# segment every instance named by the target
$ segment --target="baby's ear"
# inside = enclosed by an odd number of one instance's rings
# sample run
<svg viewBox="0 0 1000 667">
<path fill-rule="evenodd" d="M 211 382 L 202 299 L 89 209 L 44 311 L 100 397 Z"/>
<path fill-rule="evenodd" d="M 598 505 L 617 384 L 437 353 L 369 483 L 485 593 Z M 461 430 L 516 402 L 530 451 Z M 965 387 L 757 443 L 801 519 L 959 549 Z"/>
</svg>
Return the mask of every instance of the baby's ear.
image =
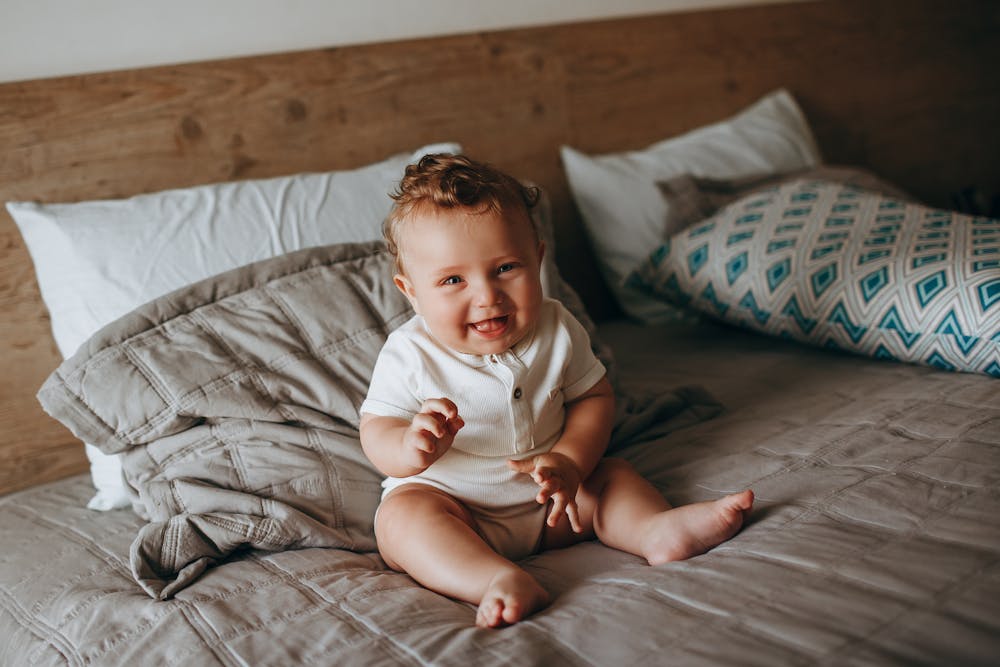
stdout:
<svg viewBox="0 0 1000 667">
<path fill-rule="evenodd" d="M 392 278 L 395 285 L 406 297 L 410 303 L 412 308 L 416 313 L 420 314 L 417 299 L 412 284 L 404 274 L 397 274 Z"/>
</svg>

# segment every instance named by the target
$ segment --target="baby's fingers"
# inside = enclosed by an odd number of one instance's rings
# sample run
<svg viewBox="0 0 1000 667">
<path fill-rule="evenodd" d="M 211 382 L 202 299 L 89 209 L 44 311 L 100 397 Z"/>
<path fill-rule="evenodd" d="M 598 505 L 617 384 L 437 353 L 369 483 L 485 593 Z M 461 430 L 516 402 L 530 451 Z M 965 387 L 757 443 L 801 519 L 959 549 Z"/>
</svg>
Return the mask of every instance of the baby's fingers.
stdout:
<svg viewBox="0 0 1000 667">
<path fill-rule="evenodd" d="M 420 410 L 423 413 L 435 413 L 440 415 L 446 420 L 452 420 L 458 418 L 459 414 L 456 404 L 447 398 L 432 398 L 424 401 Z"/>
<path fill-rule="evenodd" d="M 575 501 L 571 501 L 567 505 L 565 512 L 570 522 L 571 527 L 574 533 L 581 534 L 583 531 L 582 525 L 580 521 L 578 507 Z"/>
<path fill-rule="evenodd" d="M 459 416 L 454 417 L 456 418 L 449 419 L 446 425 L 450 434 L 454 436 L 465 425 L 464 420 Z"/>
<path fill-rule="evenodd" d="M 547 522 L 550 527 L 555 527 L 566 510 L 567 504 L 564 494 L 556 494 L 551 497 L 553 504 Z"/>
<path fill-rule="evenodd" d="M 555 494 L 560 491 L 561 485 L 559 480 L 547 473 L 533 475 L 534 482 L 539 485 L 540 489 L 536 499 L 540 504 L 544 504 Z"/>
<path fill-rule="evenodd" d="M 507 464 L 511 469 L 518 473 L 531 474 L 533 473 L 535 468 L 534 457 L 530 457 L 525 459 L 508 459 Z"/>
<path fill-rule="evenodd" d="M 414 448 L 420 451 L 432 454 L 436 451 L 437 439 L 433 434 L 425 430 L 418 430 L 413 433 L 412 437 L 409 441 Z"/>
<path fill-rule="evenodd" d="M 579 534 L 583 532 L 577 505 L 574 499 L 567 499 L 566 495 L 562 493 L 557 493 L 552 496 L 553 505 L 547 520 L 547 525 L 554 528 L 564 514 L 566 516 L 574 533 Z"/>
<path fill-rule="evenodd" d="M 411 427 L 414 431 L 419 432 L 424 431 L 436 438 L 444 437 L 448 432 L 447 423 L 441 415 L 434 413 L 418 413 L 412 420 Z"/>
</svg>

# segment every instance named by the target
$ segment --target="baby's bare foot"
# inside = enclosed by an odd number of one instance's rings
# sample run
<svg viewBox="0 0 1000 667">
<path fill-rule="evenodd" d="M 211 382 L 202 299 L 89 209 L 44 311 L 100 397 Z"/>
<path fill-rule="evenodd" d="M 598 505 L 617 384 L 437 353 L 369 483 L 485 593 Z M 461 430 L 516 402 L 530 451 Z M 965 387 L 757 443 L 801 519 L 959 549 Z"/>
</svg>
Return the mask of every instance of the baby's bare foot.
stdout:
<svg viewBox="0 0 1000 667">
<path fill-rule="evenodd" d="M 642 553 L 652 565 L 689 558 L 703 553 L 734 536 L 740 529 L 753 504 L 754 496 L 750 489 L 739 493 L 729 495 L 717 500 L 691 504 L 670 509 L 653 517 L 644 538 Z"/>
<path fill-rule="evenodd" d="M 549 603 L 549 595 L 532 577 L 521 569 L 499 572 L 489 584 L 478 609 L 476 623 L 480 627 L 496 628 L 516 623 Z"/>
</svg>

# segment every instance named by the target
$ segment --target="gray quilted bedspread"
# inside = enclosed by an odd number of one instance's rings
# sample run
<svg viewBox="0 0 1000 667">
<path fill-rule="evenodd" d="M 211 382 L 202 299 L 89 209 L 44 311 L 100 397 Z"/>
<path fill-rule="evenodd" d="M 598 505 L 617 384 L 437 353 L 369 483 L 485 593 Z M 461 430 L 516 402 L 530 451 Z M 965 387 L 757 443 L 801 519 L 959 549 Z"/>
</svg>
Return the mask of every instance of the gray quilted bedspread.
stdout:
<svg viewBox="0 0 1000 667">
<path fill-rule="evenodd" d="M 474 608 L 425 591 L 406 576 L 388 570 L 375 554 L 328 548 L 242 552 L 212 568 L 170 600 L 154 602 L 134 583 L 128 549 L 143 521 L 127 510 L 101 514 L 83 508 L 92 490 L 83 476 L 0 498 L 0 638 L 0 664 L 85 665 L 609 665 L 994 665 L 1000 653 L 1000 385 L 992 378 L 863 359 L 712 326 L 686 330 L 612 324 L 600 330 L 617 355 L 622 383 L 637 388 L 701 382 L 727 406 L 722 416 L 661 435 L 650 429 L 622 452 L 675 503 L 706 499 L 750 485 L 759 499 L 749 524 L 734 539 L 700 557 L 655 567 L 593 542 L 535 556 L 524 564 L 554 595 L 554 604 L 519 625 L 498 631 L 476 630 Z"/>
</svg>

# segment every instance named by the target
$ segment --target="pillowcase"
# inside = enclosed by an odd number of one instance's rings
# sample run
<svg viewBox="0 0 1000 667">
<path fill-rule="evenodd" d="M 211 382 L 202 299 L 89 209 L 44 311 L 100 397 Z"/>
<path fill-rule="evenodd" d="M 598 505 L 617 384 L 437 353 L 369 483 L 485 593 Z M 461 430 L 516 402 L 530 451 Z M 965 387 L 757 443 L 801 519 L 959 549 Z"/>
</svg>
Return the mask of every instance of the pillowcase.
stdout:
<svg viewBox="0 0 1000 667">
<path fill-rule="evenodd" d="M 339 242 L 362 242 L 381 238 L 381 224 L 392 203 L 388 194 L 396 188 L 406 166 L 428 152 L 460 152 L 458 143 L 428 144 L 411 154 L 400 154 L 357 169 L 224 183 L 146 194 L 124 199 L 61 204 L 7 202 L 7 208 L 21 232 L 33 260 L 41 294 L 49 312 L 54 339 L 62 356 L 67 359 L 96 331 L 144 303 L 190 283 L 259 260 L 305 248 Z M 117 456 L 107 456 L 88 443 L 86 449 L 97 494 L 87 505 L 93 509 L 112 509 L 129 505 Z"/>
<path fill-rule="evenodd" d="M 660 227 L 659 243 L 714 214 L 722 208 L 743 197 L 799 179 L 823 180 L 848 185 L 883 194 L 902 200 L 914 200 L 909 194 L 867 170 L 856 167 L 821 165 L 817 167 L 780 175 L 734 179 L 699 178 L 687 173 L 656 184 L 667 204 L 667 214 Z"/>
<path fill-rule="evenodd" d="M 850 185 L 822 180 L 799 179 L 741 198 L 711 217 L 662 243 L 629 279 L 631 285 L 669 303 L 687 305 L 721 320 L 769 334 L 872 356 L 1000 377 L 1000 221 L 936 209 Z"/>
<path fill-rule="evenodd" d="M 797 171 L 789 174 L 733 179 L 698 178 L 688 174 L 677 176 L 663 182 L 657 182 L 657 186 L 667 203 L 667 214 L 661 226 L 660 242 L 715 214 L 721 208 L 748 195 L 775 187 L 799 178 L 817 179 L 852 185 L 906 200 L 913 199 L 910 195 L 868 171 L 855 167 L 846 167 L 822 165 L 814 168 Z M 673 317 L 679 322 L 696 323 L 702 319 L 702 315 L 694 309 L 679 309 Z"/>
<path fill-rule="evenodd" d="M 791 172 L 813 166 L 820 162 L 819 152 L 809 126 L 791 95 L 783 89 L 770 94 L 732 118 L 657 143 L 643 150 L 592 156 L 588 156 L 566 145 L 561 148 L 562 159 L 571 191 L 594 249 L 600 270 L 620 305 L 627 314 L 646 323 L 675 319 L 677 310 L 626 284 L 625 279 L 662 240 L 662 225 L 669 211 L 655 183 L 683 174 L 723 179 L 750 178 Z"/>
</svg>

